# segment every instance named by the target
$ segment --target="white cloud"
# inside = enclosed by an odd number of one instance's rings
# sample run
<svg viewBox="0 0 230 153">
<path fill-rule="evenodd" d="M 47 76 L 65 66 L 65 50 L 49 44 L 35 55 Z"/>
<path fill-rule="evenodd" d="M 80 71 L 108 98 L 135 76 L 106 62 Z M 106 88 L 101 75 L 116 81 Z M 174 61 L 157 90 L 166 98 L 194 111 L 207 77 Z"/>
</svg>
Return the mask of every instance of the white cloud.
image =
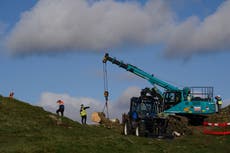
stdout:
<svg viewBox="0 0 230 153">
<path fill-rule="evenodd" d="M 111 116 L 117 118 L 121 120 L 122 114 L 124 113 L 128 113 L 128 111 L 130 107 L 130 101 L 131 97 L 136 97 L 140 96 L 140 88 L 136 87 L 129 87 L 129 88 L 125 90 L 121 96 L 116 101 L 112 102 L 110 107 L 109 110 L 111 114 Z"/>
<path fill-rule="evenodd" d="M 20 20 L 16 25 L 9 35 L 7 44 L 11 51 L 16 54 L 25 53 L 43 52 L 48 51 L 53 52 L 67 49 L 78 50 L 92 50 L 97 51 L 109 48 L 123 45 L 128 43 L 133 44 L 141 44 L 159 42 L 162 38 L 166 36 L 172 21 L 172 15 L 164 1 L 156 0 L 149 1 L 145 6 L 141 6 L 138 2 L 117 2 L 113 0 L 102 0 L 89 3 L 84 0 L 40 0 L 32 9 L 22 14 Z"/>
<path fill-rule="evenodd" d="M 150 0 L 142 6 L 137 0 L 131 1 L 119 2 L 112 0 L 61 0 L 39 0 L 37 4 L 30 10 L 22 14 L 20 20 L 12 30 L 7 39 L 7 45 L 13 54 L 27 54 L 53 52 L 58 52 L 68 50 L 73 50 L 77 51 L 81 50 L 94 51 L 103 51 L 107 49 L 115 48 L 124 45 L 140 45 L 161 43 L 166 45 L 166 54 L 169 56 L 189 56 L 195 53 L 203 53 L 226 50 L 230 50 L 230 19 L 228 16 L 230 13 L 230 0 L 225 1 L 218 7 L 217 11 L 205 18 L 201 21 L 198 16 L 192 16 L 181 22 L 175 21 L 176 15 L 170 9 L 170 2 L 166 0 Z"/>
<path fill-rule="evenodd" d="M 230 0 L 226 0 L 221 6 L 220 5 L 216 12 L 207 17 L 202 21 L 199 20 L 198 17 L 191 17 L 189 18 L 184 22 L 180 24 L 174 29 L 170 38 L 167 44 L 167 48 L 169 56 L 170 55 L 190 55 L 194 53 L 194 52 L 197 53 L 201 52 L 203 53 L 207 52 L 222 51 L 228 49 L 229 51 L 230 47 L 230 19 L 228 16 L 230 13 Z"/>
<path fill-rule="evenodd" d="M 41 98 L 38 104 L 38 105 L 43 107 L 44 109 L 53 113 L 55 113 L 58 108 L 58 104 L 55 102 L 59 99 L 62 99 L 65 103 L 65 108 L 64 115 L 76 121 L 80 122 L 81 118 L 79 113 L 80 109 L 80 105 L 83 104 L 86 106 L 90 106 L 90 109 L 87 109 L 88 115 L 88 123 L 91 123 L 90 118 L 92 113 L 95 112 L 99 112 L 103 111 L 104 103 L 93 98 L 85 97 L 71 97 L 70 95 L 66 94 L 59 94 L 47 92 L 46 92 L 41 95 Z M 140 89 L 136 87 L 131 87 L 124 91 L 124 92 L 118 100 L 113 101 L 109 101 L 109 112 L 110 118 L 118 118 L 120 121 L 122 113 L 127 112 L 129 108 L 129 106 L 130 98 L 134 96 L 139 96 L 139 93 Z"/>
</svg>

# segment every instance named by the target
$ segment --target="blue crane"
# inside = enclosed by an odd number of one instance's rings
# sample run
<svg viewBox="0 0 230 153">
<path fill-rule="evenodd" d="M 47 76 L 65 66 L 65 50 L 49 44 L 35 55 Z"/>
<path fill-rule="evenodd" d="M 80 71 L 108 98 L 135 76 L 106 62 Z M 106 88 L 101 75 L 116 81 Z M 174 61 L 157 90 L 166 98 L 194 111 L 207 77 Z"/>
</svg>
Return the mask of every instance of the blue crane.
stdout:
<svg viewBox="0 0 230 153">
<path fill-rule="evenodd" d="M 154 87 L 156 85 L 161 87 L 165 89 L 164 93 L 161 95 L 163 99 L 162 103 L 164 103 L 164 113 L 174 114 L 193 115 L 198 115 L 211 114 L 216 112 L 216 108 L 215 103 L 213 97 L 213 87 L 186 87 L 182 89 L 179 89 L 179 88 L 159 79 L 153 75 L 146 72 L 137 67 L 130 64 L 122 63 L 124 62 L 120 61 L 113 57 L 110 57 L 108 53 L 106 53 L 103 59 L 103 63 L 106 63 L 108 61 L 144 79 L 151 83 Z"/>
</svg>

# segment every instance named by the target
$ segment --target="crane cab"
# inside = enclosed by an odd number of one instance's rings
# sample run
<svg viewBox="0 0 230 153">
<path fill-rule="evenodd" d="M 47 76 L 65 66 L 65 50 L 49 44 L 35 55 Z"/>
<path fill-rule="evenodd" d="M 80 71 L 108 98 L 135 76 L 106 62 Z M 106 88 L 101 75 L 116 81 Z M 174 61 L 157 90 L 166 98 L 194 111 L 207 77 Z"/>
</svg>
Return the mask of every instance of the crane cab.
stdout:
<svg viewBox="0 0 230 153">
<path fill-rule="evenodd" d="M 212 114 L 216 112 L 216 108 L 215 103 L 213 99 L 213 87 L 189 87 L 189 91 L 184 92 L 186 91 L 183 90 L 179 91 L 166 91 L 164 94 L 164 98 L 165 112 L 169 113 L 182 114 Z"/>
</svg>

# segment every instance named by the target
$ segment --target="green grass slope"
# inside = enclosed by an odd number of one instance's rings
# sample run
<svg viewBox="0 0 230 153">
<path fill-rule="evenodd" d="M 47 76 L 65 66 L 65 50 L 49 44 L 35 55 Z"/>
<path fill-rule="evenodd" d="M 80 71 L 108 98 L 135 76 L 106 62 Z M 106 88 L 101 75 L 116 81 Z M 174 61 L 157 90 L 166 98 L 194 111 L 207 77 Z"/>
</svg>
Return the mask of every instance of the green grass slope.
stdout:
<svg viewBox="0 0 230 153">
<path fill-rule="evenodd" d="M 56 115 L 45 111 L 40 107 L 33 106 L 29 104 L 13 99 L 5 98 L 0 96 L 0 153 L 76 153 L 151 153 L 207 153 L 214 153 L 219 152 L 226 153 L 230 153 L 230 136 L 214 136 L 204 135 L 200 132 L 201 128 L 195 127 L 200 130 L 194 130 L 194 135 L 173 139 L 175 140 L 161 140 L 149 138 L 143 138 L 132 136 L 124 136 L 119 132 L 115 131 L 115 130 L 97 126 L 90 126 L 88 125 L 84 126 L 65 117 L 61 119 L 61 124 L 59 119 Z"/>
</svg>

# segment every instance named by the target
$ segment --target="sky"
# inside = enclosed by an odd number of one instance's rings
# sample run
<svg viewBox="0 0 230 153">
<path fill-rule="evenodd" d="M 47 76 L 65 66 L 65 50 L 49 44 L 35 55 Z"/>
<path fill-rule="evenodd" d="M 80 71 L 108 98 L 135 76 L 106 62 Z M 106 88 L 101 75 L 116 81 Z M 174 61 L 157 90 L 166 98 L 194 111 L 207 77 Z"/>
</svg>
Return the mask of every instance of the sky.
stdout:
<svg viewBox="0 0 230 153">
<path fill-rule="evenodd" d="M 230 104 L 229 84 L 230 73 L 228 69 L 230 65 L 230 17 L 230 0 L 156 0 L 24 0 L 20 3 L 15 0 L 0 0 L 0 94 L 7 97 L 12 90 L 15 94 L 15 98 L 43 108 L 54 113 L 58 107 L 56 101 L 61 98 L 65 103 L 65 116 L 80 122 L 79 110 L 81 103 L 90 106 L 88 113 L 90 118 L 90 113 L 103 111 L 105 101 L 104 96 L 103 67 L 102 60 L 107 51 L 111 56 L 130 64 L 134 65 L 149 73 L 154 75 L 160 79 L 180 88 L 187 86 L 214 86 L 214 95 L 221 95 L 225 106 Z M 111 63 L 107 63 L 109 98 L 109 118 L 121 118 L 121 114 L 129 110 L 129 99 L 134 96 L 138 96 L 141 89 L 152 86 L 149 82 L 134 75 Z"/>
</svg>

